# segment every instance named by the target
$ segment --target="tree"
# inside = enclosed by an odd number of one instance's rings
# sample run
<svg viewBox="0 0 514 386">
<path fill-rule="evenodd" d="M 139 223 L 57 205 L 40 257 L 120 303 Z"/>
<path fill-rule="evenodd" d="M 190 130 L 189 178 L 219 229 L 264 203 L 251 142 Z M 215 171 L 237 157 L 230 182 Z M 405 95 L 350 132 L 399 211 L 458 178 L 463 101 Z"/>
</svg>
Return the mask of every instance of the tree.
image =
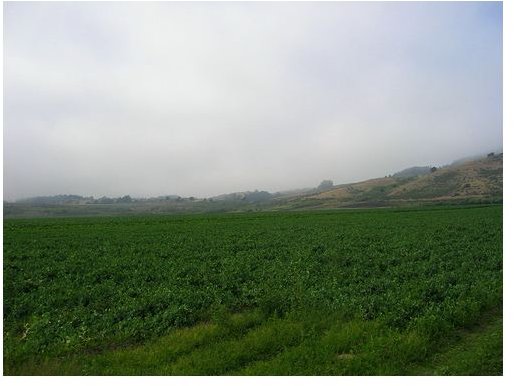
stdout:
<svg viewBox="0 0 514 386">
<path fill-rule="evenodd" d="M 326 190 L 332 188 L 333 186 L 334 185 L 332 180 L 324 180 L 319 184 L 318 189 L 319 190 Z"/>
<path fill-rule="evenodd" d="M 130 203 L 132 202 L 132 198 L 128 195 L 126 195 L 122 197 L 117 200 L 118 203 Z"/>
<path fill-rule="evenodd" d="M 242 197 L 242 201 L 243 200 L 254 203 L 257 202 L 261 202 L 269 200 L 272 198 L 272 194 L 266 191 L 260 191 L 256 190 L 253 192 L 248 192 Z"/>
<path fill-rule="evenodd" d="M 434 172 L 438 169 L 436 167 L 432 167 L 430 170 L 432 174 Z"/>
</svg>

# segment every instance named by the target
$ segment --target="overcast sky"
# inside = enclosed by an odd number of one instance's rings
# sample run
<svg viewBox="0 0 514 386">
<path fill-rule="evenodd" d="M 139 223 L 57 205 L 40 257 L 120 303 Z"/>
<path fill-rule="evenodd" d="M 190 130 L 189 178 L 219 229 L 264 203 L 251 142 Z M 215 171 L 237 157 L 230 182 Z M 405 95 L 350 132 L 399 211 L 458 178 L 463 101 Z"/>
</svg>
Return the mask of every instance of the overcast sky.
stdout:
<svg viewBox="0 0 514 386">
<path fill-rule="evenodd" d="M 461 157 L 502 148 L 502 132 L 501 3 L 61 3 L 20 3 L 4 3 L 4 199 L 56 194 L 152 196 L 170 194 L 204 197 L 228 192 L 258 189 L 272 191 L 315 186 L 324 178 L 343 183 L 378 177 L 415 165 L 441 165 Z"/>
</svg>

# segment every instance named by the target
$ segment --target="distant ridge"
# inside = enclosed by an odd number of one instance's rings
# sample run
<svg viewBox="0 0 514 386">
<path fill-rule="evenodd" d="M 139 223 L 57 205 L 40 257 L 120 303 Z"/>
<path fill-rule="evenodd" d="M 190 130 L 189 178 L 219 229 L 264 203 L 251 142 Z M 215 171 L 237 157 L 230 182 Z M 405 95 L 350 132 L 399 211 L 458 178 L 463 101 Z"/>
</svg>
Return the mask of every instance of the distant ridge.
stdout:
<svg viewBox="0 0 514 386">
<path fill-rule="evenodd" d="M 408 168 L 389 176 L 371 179 L 355 183 L 334 185 L 323 189 L 313 188 L 299 189 L 273 193 L 258 190 L 225 194 L 209 198 L 182 197 L 175 195 L 170 195 L 151 198 L 132 198 L 128 195 L 116 198 L 102 197 L 97 199 L 78 195 L 63 195 L 36 197 L 22 200 L 12 203 L 4 202 L 4 217 L 88 216 L 151 214 L 191 213 L 317 209 L 373 207 L 398 207 L 443 204 L 468 204 L 499 203 L 503 202 L 503 153 L 498 154 L 491 153 L 483 158 L 455 162 L 450 165 L 438 168 L 426 166 Z"/>
</svg>

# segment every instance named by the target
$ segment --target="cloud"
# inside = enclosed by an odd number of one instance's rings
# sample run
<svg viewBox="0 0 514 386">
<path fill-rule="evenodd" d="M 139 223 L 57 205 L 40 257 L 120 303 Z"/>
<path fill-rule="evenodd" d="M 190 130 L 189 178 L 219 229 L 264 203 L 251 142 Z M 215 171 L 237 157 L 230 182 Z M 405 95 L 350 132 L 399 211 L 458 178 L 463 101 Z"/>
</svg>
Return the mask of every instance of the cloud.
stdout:
<svg viewBox="0 0 514 386">
<path fill-rule="evenodd" d="M 501 3 L 59 3 L 50 3 L 5 3 L 4 8 L 4 194 L 7 199 L 25 196 L 64 193 L 143 196 L 165 194 L 205 196 L 233 191 L 257 189 L 277 190 L 317 185 L 321 179 L 330 178 L 339 183 L 388 174 L 411 165 L 440 164 L 467 155 L 502 147 L 501 96 Z"/>
</svg>

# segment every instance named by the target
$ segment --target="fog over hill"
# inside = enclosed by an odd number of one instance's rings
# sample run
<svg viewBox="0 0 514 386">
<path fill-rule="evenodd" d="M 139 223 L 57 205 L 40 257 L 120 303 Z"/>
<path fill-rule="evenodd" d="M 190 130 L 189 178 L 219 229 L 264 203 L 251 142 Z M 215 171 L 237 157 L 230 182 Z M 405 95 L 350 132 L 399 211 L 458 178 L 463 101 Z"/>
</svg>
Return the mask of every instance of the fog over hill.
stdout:
<svg viewBox="0 0 514 386">
<path fill-rule="evenodd" d="M 336 184 L 361 181 L 390 174 L 412 166 L 445 165 L 459 158 L 502 147 L 502 4 L 497 2 L 248 2 L 7 2 L 4 6 L 4 199 L 75 194 L 98 198 L 179 196 L 208 198 L 232 192 L 277 192 L 316 186 L 324 179 L 332 179 Z"/>
<path fill-rule="evenodd" d="M 258 211 L 322 209 L 373 207 L 402 207 L 427 205 L 480 204 L 503 203 L 503 154 L 490 153 L 485 157 L 469 161 L 464 161 L 441 167 L 413 167 L 393 175 L 371 179 L 353 183 L 334 185 L 331 180 L 325 180 L 315 188 L 306 188 L 274 193 L 260 190 L 229 193 L 208 198 L 184 197 L 171 195 L 149 198 L 133 198 L 128 195 L 121 197 L 84 197 L 76 195 L 62 195 L 30 198 L 12 203 L 4 202 L 4 217 L 74 216 L 156 214 Z"/>
<path fill-rule="evenodd" d="M 240 200 L 252 203 L 266 201 L 279 197 L 283 198 L 288 197 L 294 197 L 323 192 L 332 191 L 339 186 L 349 186 L 353 183 L 341 184 L 334 186 L 333 180 L 324 180 L 316 187 L 301 187 L 283 191 L 271 192 L 259 190 L 236 192 L 230 192 L 210 197 L 200 197 L 196 196 L 182 197 L 175 194 L 171 194 L 155 197 L 132 197 L 128 195 L 117 197 L 108 197 L 104 195 L 100 197 L 89 196 L 89 197 L 73 194 L 60 194 L 56 195 L 28 197 L 9 201 L 14 202 L 34 205 L 69 204 L 111 204 L 141 202 L 162 202 L 188 200 L 190 201 L 203 200 L 216 201 L 233 200 Z M 413 178 L 430 174 L 439 168 L 432 166 L 412 166 L 388 176 L 394 180 L 409 180 Z M 483 160 L 487 158 L 491 160 L 502 160 L 502 153 L 487 153 L 465 157 L 454 161 L 449 165 L 442 165 L 443 169 L 449 166 L 457 166 L 470 163 L 474 165 L 471 161 Z M 502 161 L 498 165 L 502 170 Z"/>
</svg>

